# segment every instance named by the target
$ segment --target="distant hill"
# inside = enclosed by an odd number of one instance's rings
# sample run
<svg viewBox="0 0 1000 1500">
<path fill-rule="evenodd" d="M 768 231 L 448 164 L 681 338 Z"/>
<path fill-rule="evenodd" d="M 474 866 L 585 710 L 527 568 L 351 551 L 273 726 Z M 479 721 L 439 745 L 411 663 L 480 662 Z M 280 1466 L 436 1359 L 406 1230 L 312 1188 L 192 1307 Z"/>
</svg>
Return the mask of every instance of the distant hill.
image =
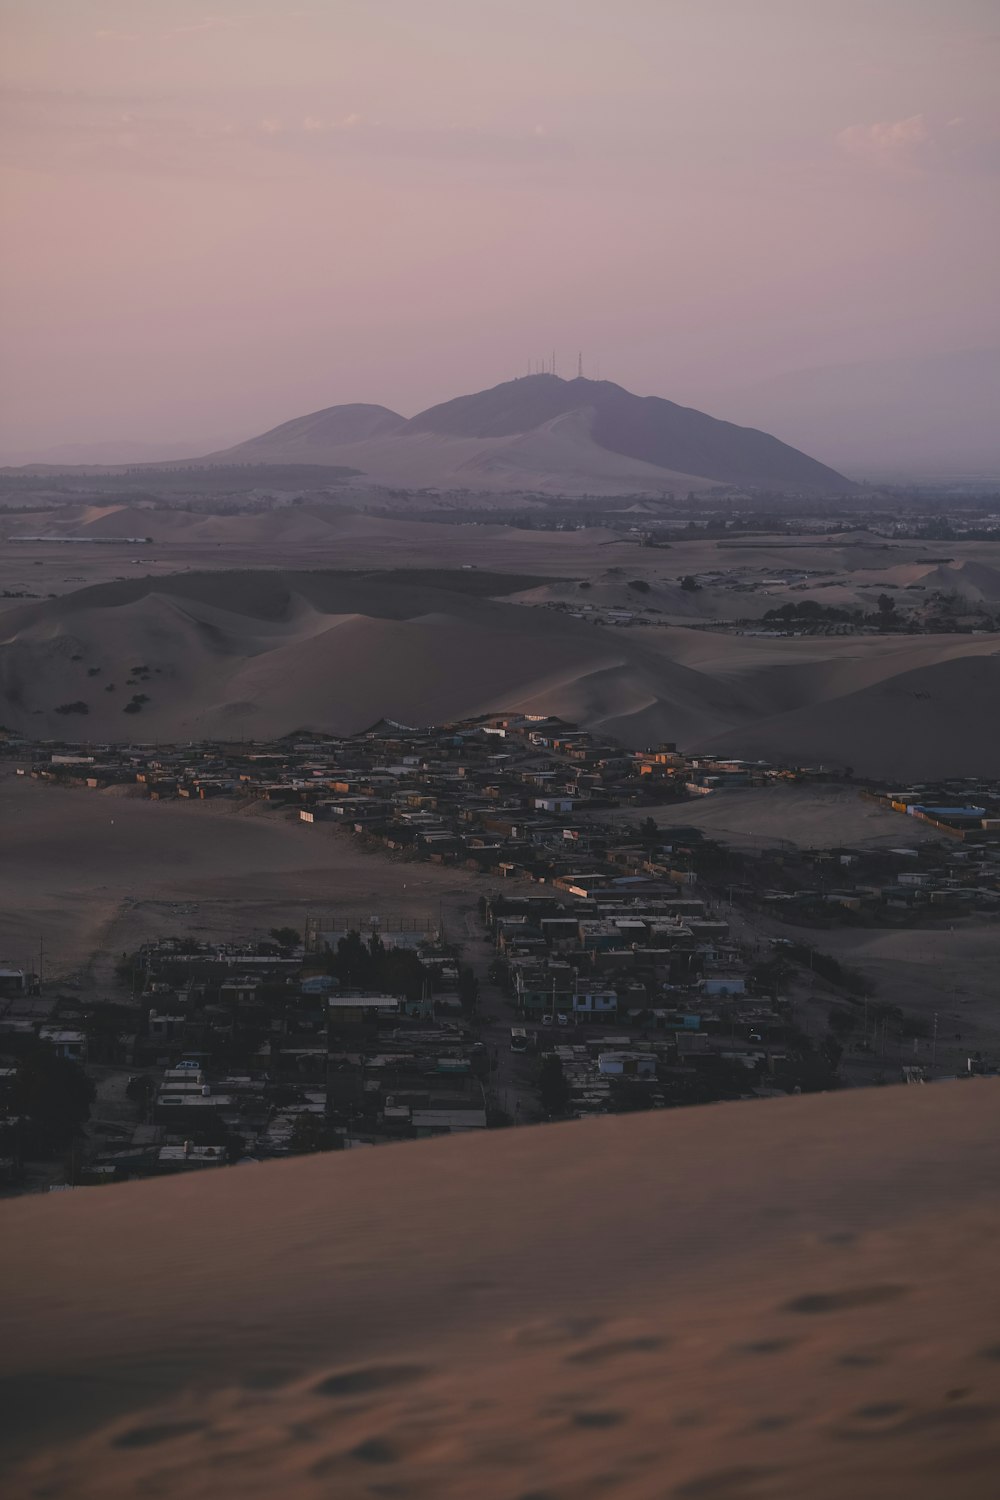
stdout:
<svg viewBox="0 0 1000 1500">
<path fill-rule="evenodd" d="M 985 348 L 929 357 L 860 362 L 799 371 L 704 397 L 737 420 L 778 428 L 794 441 L 857 477 L 997 480 L 1000 475 L 1000 349 Z"/>
<path fill-rule="evenodd" d="M 286 463 L 340 464 L 357 469 L 373 482 L 407 487 L 505 491 L 534 490 L 552 493 L 618 493 L 697 489 L 718 485 L 801 493 L 845 493 L 853 487 L 842 475 L 766 433 L 734 425 L 657 397 L 639 397 L 608 381 L 566 380 L 549 374 L 524 377 L 432 407 L 409 420 L 380 406 L 352 405 L 335 407 L 293 420 L 237 446 L 198 460 L 207 464 Z"/>
<path fill-rule="evenodd" d="M 384 407 L 372 404 L 356 403 L 337 406 L 294 419 L 223 452 L 208 456 L 212 460 L 255 462 L 310 462 L 308 454 L 386 435 L 405 425 L 406 419 Z"/>
</svg>

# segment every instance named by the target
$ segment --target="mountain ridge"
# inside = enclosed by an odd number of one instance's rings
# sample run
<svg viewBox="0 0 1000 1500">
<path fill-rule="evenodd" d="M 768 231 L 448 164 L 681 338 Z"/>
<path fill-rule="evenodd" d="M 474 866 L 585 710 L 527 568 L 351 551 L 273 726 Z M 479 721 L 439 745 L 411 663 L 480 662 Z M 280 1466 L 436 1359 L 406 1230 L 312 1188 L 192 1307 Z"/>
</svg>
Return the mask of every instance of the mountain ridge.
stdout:
<svg viewBox="0 0 1000 1500">
<path fill-rule="evenodd" d="M 638 396 L 611 382 L 536 373 L 428 407 L 409 419 L 380 404 L 357 402 L 324 408 L 290 419 L 233 446 L 203 454 L 138 465 L 79 465 L 79 472 L 161 473 L 180 470 L 256 467 L 333 468 L 356 485 L 472 493 L 530 493 L 569 496 L 688 493 L 716 488 L 815 495 L 849 493 L 857 487 L 840 473 L 764 431 L 727 422 L 656 396 Z M 33 463 L 22 468 L 25 474 L 73 474 L 74 466 Z"/>
<path fill-rule="evenodd" d="M 611 382 L 540 374 L 525 376 L 429 407 L 408 420 L 384 407 L 359 404 L 330 407 L 290 421 L 234 447 L 204 456 L 207 463 L 316 461 L 349 463 L 375 482 L 398 482 L 398 459 L 424 468 L 415 487 L 492 488 L 585 489 L 589 476 L 605 490 L 660 489 L 679 482 L 695 487 L 718 485 L 844 494 L 854 487 L 844 476 L 766 433 L 737 426 L 656 396 L 640 397 Z M 582 418 L 551 441 L 553 423 L 574 416 Z M 619 472 L 607 472 L 607 455 L 613 455 Z M 526 455 L 524 440 L 534 438 L 536 450 Z"/>
</svg>

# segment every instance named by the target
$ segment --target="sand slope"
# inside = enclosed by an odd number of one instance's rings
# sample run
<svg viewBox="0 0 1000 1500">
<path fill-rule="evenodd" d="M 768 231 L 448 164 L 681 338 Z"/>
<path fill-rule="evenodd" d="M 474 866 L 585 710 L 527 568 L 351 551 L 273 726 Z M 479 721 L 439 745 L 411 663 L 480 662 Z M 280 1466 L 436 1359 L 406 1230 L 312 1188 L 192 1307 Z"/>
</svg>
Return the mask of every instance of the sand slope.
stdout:
<svg viewBox="0 0 1000 1500">
<path fill-rule="evenodd" d="M 994 635 L 769 639 L 683 629 L 614 629 L 488 597 L 518 584 L 472 572 L 420 576 L 281 571 L 162 575 L 99 585 L 45 601 L 11 606 L 0 617 L 0 722 L 38 737 L 164 740 L 238 735 L 264 737 L 312 727 L 339 733 L 358 733 L 383 716 L 423 725 L 505 708 L 560 714 L 639 746 L 669 738 L 687 747 L 834 767 L 852 764 L 861 773 L 903 778 L 992 772 L 1000 724 L 1000 646 Z M 122 712 L 136 692 L 148 700 L 135 715 Z M 81 702 L 88 713 L 59 714 L 59 707 Z"/>
<path fill-rule="evenodd" d="M 989 1081 L 718 1106 L 445 1140 L 6 1203 L 1 1262 L 7 1294 L 0 1347 L 10 1497 L 408 1496 L 418 1500 L 599 1500 L 800 1500 L 801 1495 L 980 1500 L 993 1495 L 1000 1447 L 1000 1363 L 995 1276 L 998 1084 Z"/>
<path fill-rule="evenodd" d="M 362 917 L 374 913 L 427 917 L 443 913 L 448 932 L 457 939 L 464 931 L 462 911 L 472 908 L 481 890 L 476 877 L 465 871 L 425 864 L 401 866 L 386 857 L 364 856 L 330 824 L 307 828 L 291 813 L 226 802 L 151 801 L 119 796 L 119 787 L 104 792 L 54 787 L 12 775 L 5 766 L 0 772 L 0 958 L 31 966 L 42 941 L 47 978 L 78 976 L 103 997 L 117 993 L 111 968 L 120 953 L 156 936 L 189 933 L 199 938 L 243 936 L 278 925 L 304 926 L 305 917 L 325 910 Z"/>
</svg>

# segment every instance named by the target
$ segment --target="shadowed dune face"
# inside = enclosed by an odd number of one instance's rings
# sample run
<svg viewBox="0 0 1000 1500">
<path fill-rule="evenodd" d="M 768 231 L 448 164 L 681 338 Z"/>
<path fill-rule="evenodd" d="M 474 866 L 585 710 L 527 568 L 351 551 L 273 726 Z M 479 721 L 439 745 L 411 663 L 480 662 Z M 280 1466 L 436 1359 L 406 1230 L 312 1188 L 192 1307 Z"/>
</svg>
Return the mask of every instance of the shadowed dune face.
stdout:
<svg viewBox="0 0 1000 1500">
<path fill-rule="evenodd" d="M 171 575 L 102 584 L 49 600 L 12 607 L 0 615 L 0 720 L 34 737 L 171 740 L 232 735 L 277 736 L 305 727 L 343 734 L 358 733 L 383 716 L 420 725 L 506 709 L 559 714 L 638 747 L 669 738 L 686 746 L 807 764 L 850 765 L 863 774 L 904 778 L 993 773 L 1000 726 L 1000 656 L 994 636 L 905 636 L 784 639 L 711 635 L 681 627 L 623 631 L 505 602 L 506 594 L 534 592 L 546 580 L 460 571 L 377 573 L 294 572 L 278 570 Z M 145 667 L 141 713 L 122 717 L 136 684 L 134 666 Z M 83 701 L 88 712 L 61 716 L 59 706 Z"/>
<path fill-rule="evenodd" d="M 985 1082 L 720 1106 L 426 1143 L 6 1204 L 2 1264 L 8 1303 L 0 1361 L 7 1418 L 5 1492 L 15 1496 L 373 1496 L 660 1500 L 838 1499 L 848 1493 L 926 1500 L 993 1496 L 1000 1445 L 1000 1346 L 993 1326 L 997 1084 Z"/>
</svg>

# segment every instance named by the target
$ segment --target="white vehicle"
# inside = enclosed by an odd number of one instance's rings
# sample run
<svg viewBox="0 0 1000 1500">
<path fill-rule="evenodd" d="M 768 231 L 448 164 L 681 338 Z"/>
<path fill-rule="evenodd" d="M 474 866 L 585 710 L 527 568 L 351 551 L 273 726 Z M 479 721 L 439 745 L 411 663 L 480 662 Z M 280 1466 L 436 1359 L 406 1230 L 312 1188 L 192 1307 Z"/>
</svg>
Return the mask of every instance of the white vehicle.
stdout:
<svg viewBox="0 0 1000 1500">
<path fill-rule="evenodd" d="M 511 1034 L 510 1047 L 512 1052 L 525 1052 L 528 1050 L 529 1040 L 527 1031 L 523 1028 L 519 1027 L 511 1028 Z"/>
<path fill-rule="evenodd" d="M 561 1012 L 557 1014 L 556 1019 L 559 1026 L 569 1026 L 569 1016 L 565 1013 Z"/>
<path fill-rule="evenodd" d="M 554 1023 L 554 1014 L 542 1014 L 541 1021 L 544 1026 L 552 1026 Z"/>
</svg>

